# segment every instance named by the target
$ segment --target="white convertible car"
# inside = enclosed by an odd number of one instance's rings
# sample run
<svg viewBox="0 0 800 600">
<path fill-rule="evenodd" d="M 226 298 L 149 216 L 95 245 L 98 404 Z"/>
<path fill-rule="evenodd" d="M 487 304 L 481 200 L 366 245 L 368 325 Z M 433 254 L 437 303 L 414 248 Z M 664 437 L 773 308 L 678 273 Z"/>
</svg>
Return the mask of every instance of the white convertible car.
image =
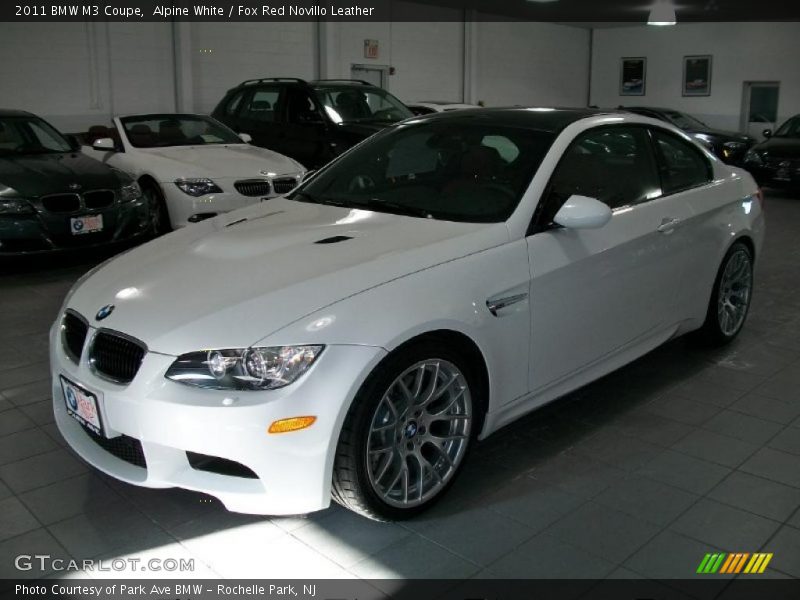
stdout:
<svg viewBox="0 0 800 600">
<path fill-rule="evenodd" d="M 299 183 L 305 171 L 302 165 L 284 155 L 248 144 L 249 135 L 239 136 L 223 124 L 208 116 L 189 114 L 146 114 L 114 118 L 114 128 L 95 126 L 89 129 L 90 146 L 83 146 L 84 153 L 132 176 L 140 185 L 150 204 L 154 233 L 162 233 L 289 192 Z"/>
<path fill-rule="evenodd" d="M 291 515 L 325 508 L 332 499 L 375 520 L 408 518 L 438 500 L 452 483 L 472 445 L 522 415 L 633 360 L 670 339 L 694 330 L 716 344 L 731 341 L 743 326 L 751 300 L 754 267 L 765 234 L 760 191 L 746 171 L 726 166 L 674 127 L 645 117 L 585 110 L 484 109 L 408 119 L 358 145 L 305 181 L 290 195 L 201 222 L 129 251 L 85 275 L 68 295 L 51 335 L 54 410 L 58 426 L 71 447 L 90 464 L 121 480 L 148 487 L 180 487 L 215 495 L 232 511 Z"/>
</svg>

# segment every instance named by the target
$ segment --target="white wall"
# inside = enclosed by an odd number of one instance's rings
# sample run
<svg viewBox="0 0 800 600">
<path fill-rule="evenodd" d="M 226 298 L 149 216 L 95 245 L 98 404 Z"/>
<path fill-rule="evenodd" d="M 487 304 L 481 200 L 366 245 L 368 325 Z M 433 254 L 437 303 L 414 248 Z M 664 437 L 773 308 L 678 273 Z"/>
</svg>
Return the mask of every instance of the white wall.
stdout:
<svg viewBox="0 0 800 600">
<path fill-rule="evenodd" d="M 0 82 L 0 107 L 29 110 L 50 119 L 56 126 L 66 131 L 82 130 L 93 124 L 106 124 L 114 112 L 161 110 L 172 105 L 174 97 L 172 52 L 169 24 L 157 23 L 124 24 L 120 23 L 4 23 L 0 43 Z"/>
<path fill-rule="evenodd" d="M 800 69 L 796 63 L 800 52 L 800 23 L 708 23 L 678 25 L 673 27 L 626 27 L 594 30 L 590 103 L 603 107 L 614 107 L 620 104 L 662 106 L 678 109 L 696 116 L 713 126 L 735 130 L 739 129 L 744 81 L 780 81 L 779 121 L 800 111 Z M 707 97 L 682 97 L 683 59 L 685 55 L 713 55 L 711 95 Z M 619 96 L 620 57 L 642 56 L 647 57 L 646 96 Z"/>
<path fill-rule="evenodd" d="M 395 74 L 388 77 L 387 88 L 403 100 L 483 101 L 488 105 L 538 104 L 543 105 L 586 105 L 588 73 L 588 30 L 552 24 L 500 22 L 495 23 L 465 22 L 463 11 L 398 0 L 391 0 L 394 12 L 429 19 L 413 22 L 179 23 L 6 23 L 0 36 L 0 71 L 0 107 L 27 109 L 41 115 L 66 132 L 82 131 L 94 124 L 106 124 L 114 114 L 184 110 L 210 113 L 229 88 L 246 79 L 273 76 L 349 78 L 352 64 L 372 64 L 395 68 Z M 377 59 L 364 58 L 364 39 L 377 39 L 380 53 Z"/>
<path fill-rule="evenodd" d="M 476 22 L 477 36 L 477 61 L 475 95 L 489 106 L 516 104 L 547 106 L 587 106 L 589 69 L 589 30 L 580 28 L 554 24 L 530 22 L 487 22 Z"/>
</svg>

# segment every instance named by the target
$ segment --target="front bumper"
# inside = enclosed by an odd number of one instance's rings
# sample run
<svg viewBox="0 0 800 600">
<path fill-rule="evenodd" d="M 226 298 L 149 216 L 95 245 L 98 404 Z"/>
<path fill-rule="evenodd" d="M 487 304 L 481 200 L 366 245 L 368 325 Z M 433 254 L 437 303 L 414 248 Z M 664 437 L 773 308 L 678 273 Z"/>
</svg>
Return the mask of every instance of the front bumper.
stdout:
<svg viewBox="0 0 800 600">
<path fill-rule="evenodd" d="M 30 215 L 0 216 L 0 256 L 38 254 L 42 254 L 70 250 L 98 247 L 135 239 L 150 234 L 150 225 L 149 210 L 143 198 L 122 204 L 116 203 L 112 206 L 101 210 L 84 211 L 76 214 L 58 214 L 39 211 Z M 70 232 L 70 219 L 76 216 L 99 215 L 103 216 L 103 231 L 74 235 Z"/>
<path fill-rule="evenodd" d="M 281 196 L 272 189 L 266 195 L 246 196 L 237 191 L 235 185 L 237 181 L 245 180 L 248 178 L 215 178 L 214 182 L 224 191 L 196 197 L 187 194 L 178 188 L 174 182 L 162 182 L 161 186 L 165 193 L 171 222 L 173 228 L 180 228 L 195 222 L 221 214 L 229 212 Z M 299 184 L 302 176 L 283 175 L 279 178 L 295 178 Z"/>
<path fill-rule="evenodd" d="M 767 165 L 756 165 L 752 163 L 745 163 L 744 168 L 748 170 L 760 186 L 787 189 L 800 189 L 800 162 L 796 162 L 784 167 Z"/>
<path fill-rule="evenodd" d="M 293 384 L 278 390 L 262 392 L 229 392 L 194 388 L 168 380 L 163 376 L 176 357 L 152 352 L 147 353 L 134 380 L 125 387 L 97 377 L 89 368 L 86 349 L 95 330 L 90 329 L 79 365 L 72 361 L 62 349 L 59 320 L 50 332 L 53 405 L 57 426 L 70 446 L 87 462 L 113 477 L 132 484 L 154 488 L 177 487 L 206 493 L 219 499 L 229 510 L 246 513 L 280 515 L 305 513 L 325 508 L 330 504 L 330 485 L 334 452 L 344 417 L 360 384 L 384 353 L 383 349 L 365 346 L 328 346 L 310 371 Z M 147 467 L 137 466 L 102 447 L 67 412 L 61 385 L 61 376 L 99 396 L 99 410 L 107 437 L 126 436 L 141 444 Z M 251 478 L 200 470 L 191 466 L 186 452 L 224 459 L 247 467 L 257 477 Z M 290 433 L 267 434 L 268 427 L 274 420 L 310 414 L 318 418 L 310 428 Z"/>
</svg>

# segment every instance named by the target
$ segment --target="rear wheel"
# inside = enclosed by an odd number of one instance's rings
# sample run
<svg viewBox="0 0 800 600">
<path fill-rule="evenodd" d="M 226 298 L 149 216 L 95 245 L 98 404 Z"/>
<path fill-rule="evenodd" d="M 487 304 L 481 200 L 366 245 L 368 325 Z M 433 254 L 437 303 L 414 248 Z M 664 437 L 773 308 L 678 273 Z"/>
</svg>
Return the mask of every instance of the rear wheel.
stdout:
<svg viewBox="0 0 800 600">
<path fill-rule="evenodd" d="M 147 201 L 150 213 L 151 230 L 154 236 L 158 236 L 172 231 L 169 215 L 165 200 L 162 192 L 160 188 L 157 184 L 148 182 L 142 184 L 142 191 Z"/>
<path fill-rule="evenodd" d="M 439 343 L 426 343 L 409 347 L 386 359 L 362 386 L 345 421 L 335 457 L 333 483 L 333 499 L 344 506 L 374 520 L 398 520 L 414 516 L 432 505 L 452 485 L 477 432 L 479 399 L 479 387 L 471 373 L 469 361 L 459 353 Z"/>
<path fill-rule="evenodd" d="M 748 245 L 737 241 L 729 250 L 722 262 L 716 278 L 705 321 L 699 333 L 704 341 L 717 345 L 729 343 L 739 334 L 745 322 L 751 302 L 753 286 L 753 257 Z"/>
</svg>

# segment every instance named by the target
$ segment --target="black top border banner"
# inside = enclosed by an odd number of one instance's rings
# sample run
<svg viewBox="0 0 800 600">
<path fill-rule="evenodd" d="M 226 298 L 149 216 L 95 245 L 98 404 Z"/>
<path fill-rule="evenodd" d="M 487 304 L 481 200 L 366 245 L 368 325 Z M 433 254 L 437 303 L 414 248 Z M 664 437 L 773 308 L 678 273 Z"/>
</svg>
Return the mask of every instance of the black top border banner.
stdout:
<svg viewBox="0 0 800 600">
<path fill-rule="evenodd" d="M 98 0 L 89 2 L 73 0 L 4 0 L 0 5 L 0 21 L 51 22 L 88 22 L 95 21 L 140 22 L 200 21 L 213 22 L 324 21 L 501 21 L 512 20 L 575 23 L 645 23 L 654 0 L 419 0 L 415 2 L 399 0 L 173 0 Z M 800 3 L 795 0 L 681 0 L 675 3 L 678 23 L 703 22 L 800 21 Z"/>
</svg>

